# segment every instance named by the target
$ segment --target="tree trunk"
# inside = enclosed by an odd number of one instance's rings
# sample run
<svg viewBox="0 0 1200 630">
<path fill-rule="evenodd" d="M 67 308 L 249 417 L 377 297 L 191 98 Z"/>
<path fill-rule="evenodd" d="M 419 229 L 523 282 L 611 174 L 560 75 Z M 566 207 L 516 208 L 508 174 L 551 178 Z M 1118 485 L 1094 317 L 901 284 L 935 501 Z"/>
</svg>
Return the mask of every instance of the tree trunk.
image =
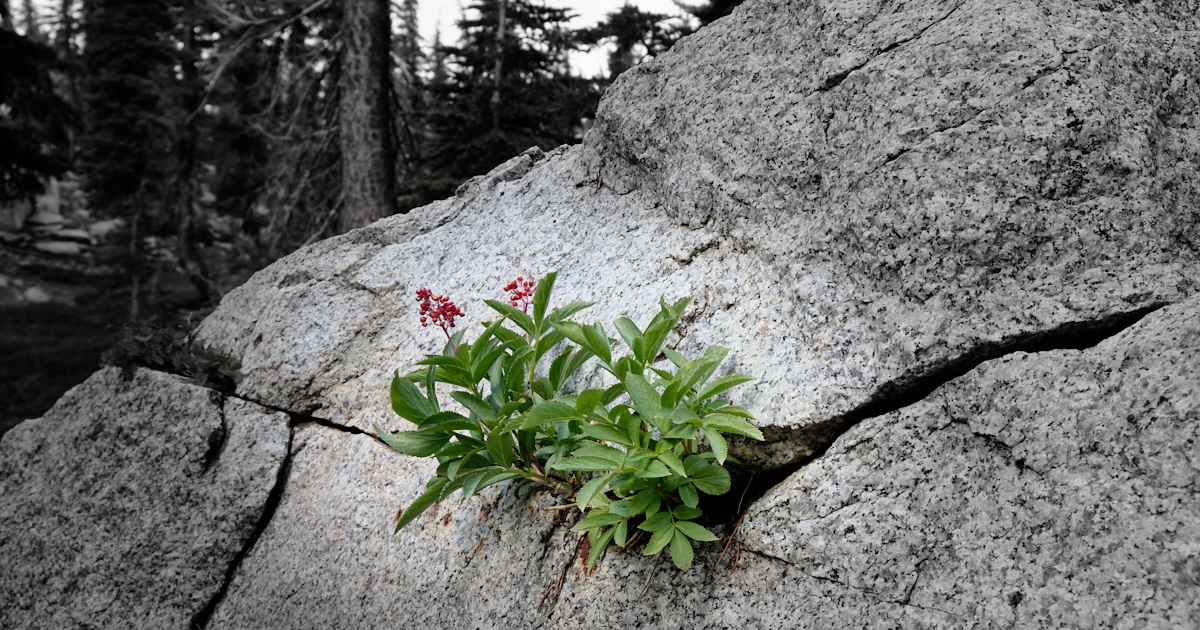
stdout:
<svg viewBox="0 0 1200 630">
<path fill-rule="evenodd" d="M 498 0 L 498 15 L 496 35 L 494 77 L 493 90 L 490 102 L 492 113 L 492 124 L 493 132 L 498 133 L 500 128 L 501 89 L 502 83 L 504 48 L 504 41 L 506 30 L 506 10 L 507 0 Z"/>
<path fill-rule="evenodd" d="M 390 80 L 390 21 L 388 0 L 345 0 L 343 18 L 343 47 L 341 57 L 340 137 L 342 156 L 342 195 L 338 231 L 343 233 L 395 213 L 395 152 L 391 121 Z"/>
<path fill-rule="evenodd" d="M 197 111 L 201 104 L 202 83 L 197 66 L 198 53 L 195 34 L 198 21 L 196 2 L 189 0 L 182 4 L 182 9 L 179 60 L 181 72 L 180 100 L 183 122 L 177 123 L 176 158 L 178 166 L 174 178 L 175 215 L 177 235 L 176 254 L 182 270 L 197 290 L 205 302 L 215 306 L 220 300 L 221 296 L 213 281 L 199 249 L 198 239 L 196 182 L 194 178 L 199 137 Z"/>
</svg>

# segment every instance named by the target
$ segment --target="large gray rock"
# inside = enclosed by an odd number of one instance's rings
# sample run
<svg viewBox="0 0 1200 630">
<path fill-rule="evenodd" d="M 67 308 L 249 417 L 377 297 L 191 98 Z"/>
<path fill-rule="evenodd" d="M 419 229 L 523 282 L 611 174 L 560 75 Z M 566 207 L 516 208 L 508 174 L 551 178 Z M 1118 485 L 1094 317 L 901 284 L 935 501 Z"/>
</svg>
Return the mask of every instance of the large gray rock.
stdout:
<svg viewBox="0 0 1200 630">
<path fill-rule="evenodd" d="M 232 578 L 215 597 L 173 600 L 174 616 L 217 627 L 697 627 L 701 628 L 1051 626 L 1187 627 L 1199 623 L 1196 436 L 1200 420 L 1200 259 L 1200 9 L 1195 2 L 818 2 L 749 0 L 738 11 L 617 81 L 582 146 L 521 156 L 460 188 L 455 197 L 312 246 L 274 264 L 230 295 L 199 330 L 201 341 L 242 359 L 241 397 L 312 418 L 297 429 L 275 510 L 247 553 L 218 567 Z M 556 270 L 559 298 L 598 301 L 584 319 L 646 318 L 660 298 L 694 294 L 679 350 L 715 343 L 732 348 L 731 368 L 760 377 L 736 399 L 756 412 L 772 443 L 741 446 L 740 456 L 781 483 L 751 503 L 727 555 L 706 544 L 687 574 L 633 551 L 611 551 L 593 574 L 584 574 L 570 511 L 550 512 L 551 496 L 501 484 L 461 507 L 450 500 L 392 537 L 391 519 L 419 493 L 432 464 L 387 451 L 368 434 L 373 424 L 401 428 L 386 402 L 388 379 L 440 345 L 440 333 L 417 326 L 414 293 L 422 285 L 455 298 L 475 331 L 508 279 Z M 87 522 L 67 506 L 51 531 L 81 531 Z M 54 610 L 54 590 L 21 600 L 26 609 Z M 88 584 L 73 597 L 103 599 L 104 587 Z"/>
<path fill-rule="evenodd" d="M 232 561 L 246 545 L 263 512 L 289 447 L 288 417 L 237 399 L 224 400 L 215 392 L 160 373 L 139 370 L 128 383 L 112 368 L 103 370 L 69 392 L 41 419 L 27 421 L 8 431 L 0 442 L 0 621 L 2 628 L 105 628 L 188 629 L 192 620 L 220 591 Z"/>
<path fill-rule="evenodd" d="M 1158 311 L 1133 327 L 1089 350 L 1018 353 L 988 363 L 943 387 L 918 404 L 859 424 L 840 438 L 828 452 L 751 507 L 739 534 L 747 549 L 780 561 L 817 579 L 869 594 L 873 600 L 909 605 L 916 619 L 947 620 L 943 626 L 1200 628 L 1200 382 L 1200 298 Z M 865 606 L 843 607 L 846 615 L 885 622 Z"/>
<path fill-rule="evenodd" d="M 577 538 L 556 524 L 562 520 L 540 509 L 555 504 L 547 493 L 515 492 L 508 486 L 488 488 L 478 500 L 460 507 L 458 501 L 446 502 L 408 526 L 415 535 L 392 536 L 398 506 L 407 504 L 424 489 L 411 481 L 432 474 L 433 463 L 400 456 L 368 435 L 352 434 L 319 425 L 297 427 L 287 484 L 274 517 L 240 567 L 208 628 L 343 628 L 420 627 L 438 628 L 535 627 L 545 618 L 537 609 L 547 586 L 555 584 L 564 560 L 558 551 L 568 539 L 573 550 Z M 470 598 L 472 606 L 437 605 Z"/>
<path fill-rule="evenodd" d="M 800 461 L 819 451 L 852 414 L 953 367 L 995 355 L 1038 337 L 1077 333 L 1187 296 L 1196 290 L 1200 233 L 1200 36 L 1195 17 L 1143 4 L 1112 10 L 1066 2 L 853 4 L 756 1 L 617 81 L 583 147 L 553 153 L 519 179 L 493 174 L 451 199 L 292 255 L 230 295 L 200 330 L 203 340 L 243 357 L 243 394 L 274 406 L 308 410 L 359 429 L 387 421 L 386 380 L 439 342 L 437 333 L 415 326 L 414 290 L 423 286 L 454 296 L 474 326 L 488 314 L 480 299 L 497 296 L 508 278 L 560 269 L 560 296 L 600 302 L 586 317 L 608 322 L 618 315 L 646 316 L 661 293 L 697 295 L 685 332 L 732 348 L 737 368 L 761 378 L 739 401 L 756 409 L 776 447 L 742 455 L 765 466 Z"/>
<path fill-rule="evenodd" d="M 752 505 L 728 554 L 718 567 L 719 545 L 703 545 L 689 574 L 635 552 L 611 551 L 591 576 L 584 572 L 577 539 L 566 532 L 575 514 L 545 512 L 553 503 L 549 494 L 496 486 L 465 505 L 449 501 L 391 537 L 395 508 L 414 499 L 432 464 L 397 455 L 368 437 L 313 425 L 298 429 L 289 480 L 277 513 L 239 570 L 210 628 L 514 627 L 575 628 L 649 627 L 744 628 L 927 627 L 1196 627 L 1200 622 L 1200 493 L 1200 385 L 1200 297 L 1161 310 L 1093 349 L 1016 353 L 986 363 L 907 408 L 864 421 L 839 438 L 824 455 Z"/>
</svg>

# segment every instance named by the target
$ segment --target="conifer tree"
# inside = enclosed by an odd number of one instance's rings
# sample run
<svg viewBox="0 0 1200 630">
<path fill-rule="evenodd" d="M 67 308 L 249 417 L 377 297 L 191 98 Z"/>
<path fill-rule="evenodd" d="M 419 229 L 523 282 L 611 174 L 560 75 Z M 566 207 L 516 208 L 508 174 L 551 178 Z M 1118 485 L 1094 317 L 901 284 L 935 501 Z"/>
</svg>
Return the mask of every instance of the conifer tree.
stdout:
<svg viewBox="0 0 1200 630">
<path fill-rule="evenodd" d="M 593 113 L 599 95 L 595 84 L 572 73 L 566 53 L 580 46 L 575 35 L 568 27 L 569 11 L 529 0 L 474 0 L 459 23 L 463 43 L 445 50 L 453 77 L 443 92 L 435 95 L 442 103 L 432 114 L 432 124 L 441 146 L 432 159 L 444 175 L 461 180 L 481 173 L 534 145 L 546 149 L 581 139 L 583 118 Z"/>
<path fill-rule="evenodd" d="M 697 5 L 679 0 L 674 0 L 675 4 L 698 19 L 701 27 L 705 26 L 716 20 L 731 14 L 734 8 L 740 5 L 745 0 L 709 0 Z"/>
<path fill-rule="evenodd" d="M 684 33 L 668 15 L 645 12 L 630 4 L 625 4 L 619 9 L 608 14 L 605 20 L 593 27 L 581 30 L 579 34 L 581 43 L 592 47 L 608 41 L 613 47 L 608 57 L 609 81 L 613 80 L 624 71 L 647 58 L 660 54 L 671 47 Z"/>
<path fill-rule="evenodd" d="M 67 170 L 67 129 L 72 117 L 69 107 L 54 91 L 49 72 L 58 64 L 54 52 L 47 46 L 30 40 L 8 29 L 0 28 L 0 87 L 0 202 L 30 197 L 43 191 L 43 182 L 47 177 L 60 175 Z"/>
<path fill-rule="evenodd" d="M 162 113 L 170 106 L 166 89 L 171 83 L 174 59 L 167 35 L 173 27 L 168 0 L 85 0 L 83 26 L 86 42 L 82 57 L 85 70 L 83 93 L 86 128 L 80 140 L 87 187 L 93 207 L 116 216 L 141 217 L 151 207 L 161 203 L 169 174 L 172 128 L 171 121 Z"/>
</svg>

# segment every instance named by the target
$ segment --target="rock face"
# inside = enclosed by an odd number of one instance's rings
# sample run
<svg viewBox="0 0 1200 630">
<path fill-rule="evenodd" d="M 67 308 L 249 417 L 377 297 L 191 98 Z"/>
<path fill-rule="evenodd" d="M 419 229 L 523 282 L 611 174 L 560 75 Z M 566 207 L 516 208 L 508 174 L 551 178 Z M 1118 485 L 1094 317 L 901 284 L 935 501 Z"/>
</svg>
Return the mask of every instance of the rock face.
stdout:
<svg viewBox="0 0 1200 630">
<path fill-rule="evenodd" d="M 223 400 L 216 393 L 155 372 L 139 371 L 130 382 L 123 381 L 118 370 L 107 368 L 66 394 L 45 417 L 18 425 L 0 440 L 0 526 L 0 628 L 185 628 L 220 593 L 229 566 L 247 543 L 258 521 L 288 450 L 289 434 L 286 416 L 238 399 Z"/>
<path fill-rule="evenodd" d="M 734 13 L 624 76 L 611 89 L 583 146 L 521 156 L 460 188 L 455 197 L 303 249 L 254 276 L 201 325 L 200 340 L 241 358 L 245 378 L 237 396 L 301 416 L 276 508 L 212 606 L 181 615 L 208 627 L 665 627 L 686 623 L 700 628 L 1049 626 L 1182 627 L 1200 625 L 1200 463 L 1196 441 L 1200 421 L 1200 75 L 1200 8 L 1193 2 L 817 2 L 750 0 Z M 431 464 L 391 453 L 367 434 L 372 424 L 401 429 L 386 403 L 388 379 L 440 345 L 437 334 L 416 325 L 414 291 L 422 285 L 454 297 L 475 330 L 508 279 L 558 269 L 557 299 L 598 301 L 583 317 L 606 322 L 627 313 L 642 324 L 661 296 L 696 295 L 678 350 L 716 343 L 732 348 L 730 369 L 760 377 L 735 400 L 756 412 L 771 443 L 740 446 L 739 456 L 777 485 L 750 503 L 727 555 L 708 544 L 685 575 L 634 552 L 610 552 L 593 574 L 585 574 L 568 511 L 548 512 L 551 496 L 501 485 L 469 504 L 444 504 L 392 537 L 394 512 L 419 494 Z"/>
</svg>

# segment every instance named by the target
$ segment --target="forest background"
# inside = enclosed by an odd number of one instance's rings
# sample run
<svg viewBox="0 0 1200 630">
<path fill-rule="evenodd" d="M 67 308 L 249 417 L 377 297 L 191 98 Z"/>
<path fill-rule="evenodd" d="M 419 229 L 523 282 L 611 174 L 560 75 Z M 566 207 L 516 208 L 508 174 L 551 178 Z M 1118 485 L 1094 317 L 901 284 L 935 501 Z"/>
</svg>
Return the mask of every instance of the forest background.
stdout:
<svg viewBox="0 0 1200 630">
<path fill-rule="evenodd" d="M 298 247 L 452 195 L 460 184 L 533 146 L 545 149 L 581 141 L 605 87 L 628 68 L 667 50 L 680 38 L 729 13 L 742 0 L 674 0 L 679 10 L 654 14 L 629 2 L 594 24 L 574 27 L 572 10 L 552 0 L 470 0 L 457 6 L 453 32 L 420 37 L 421 0 L 0 0 L 0 434 L 24 419 L 41 416 L 62 393 L 104 364 L 145 364 L 202 378 L 223 363 L 190 345 L 190 327 L 253 272 Z M 603 72 L 585 77 L 579 55 L 605 59 Z"/>
</svg>

